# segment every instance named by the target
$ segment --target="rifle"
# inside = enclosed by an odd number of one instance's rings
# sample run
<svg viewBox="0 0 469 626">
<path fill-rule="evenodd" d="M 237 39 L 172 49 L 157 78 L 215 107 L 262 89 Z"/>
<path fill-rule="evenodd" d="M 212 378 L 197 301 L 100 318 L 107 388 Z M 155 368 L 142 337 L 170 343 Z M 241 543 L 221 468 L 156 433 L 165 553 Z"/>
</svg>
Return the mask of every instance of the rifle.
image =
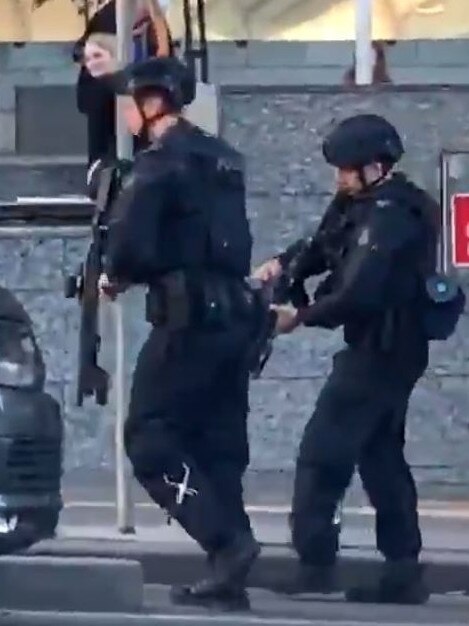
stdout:
<svg viewBox="0 0 469 626">
<path fill-rule="evenodd" d="M 79 361 L 77 394 L 76 398 L 77 406 L 82 406 L 85 397 L 94 396 L 97 404 L 104 407 L 108 401 L 110 375 L 98 365 L 98 356 L 101 345 L 101 340 L 99 328 L 99 279 L 103 272 L 108 220 L 111 205 L 120 188 L 120 172 L 117 166 L 103 168 L 100 174 L 95 205 L 96 209 L 92 221 L 91 241 L 85 260 L 79 267 L 77 273 L 66 278 L 65 293 L 65 298 L 77 298 L 81 307 L 81 315 L 79 335 Z"/>
<path fill-rule="evenodd" d="M 255 279 L 249 279 L 247 282 L 254 298 L 256 317 L 256 326 L 250 351 L 248 356 L 250 377 L 255 380 L 259 379 L 273 351 L 273 340 L 275 336 L 276 316 L 274 312 L 269 309 L 272 302 L 273 285 L 270 283 L 264 283 Z"/>
<path fill-rule="evenodd" d="M 303 255 L 307 249 L 309 240 L 305 239 L 294 258 L 290 262 L 280 277 L 268 283 L 252 280 L 248 281 L 260 308 L 261 318 L 252 348 L 250 370 L 251 378 L 255 380 L 259 379 L 272 354 L 275 336 L 276 320 L 276 313 L 270 309 L 271 304 L 278 305 L 291 303 L 298 308 L 308 306 L 309 298 L 305 288 L 304 281 L 297 276 L 298 267 Z"/>
</svg>

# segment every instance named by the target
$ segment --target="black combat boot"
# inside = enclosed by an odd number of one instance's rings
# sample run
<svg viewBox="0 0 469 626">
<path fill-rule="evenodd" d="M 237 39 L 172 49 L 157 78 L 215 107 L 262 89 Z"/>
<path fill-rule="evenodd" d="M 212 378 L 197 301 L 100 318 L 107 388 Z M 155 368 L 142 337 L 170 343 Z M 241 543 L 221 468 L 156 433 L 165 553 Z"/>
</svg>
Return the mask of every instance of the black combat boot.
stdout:
<svg viewBox="0 0 469 626">
<path fill-rule="evenodd" d="M 384 571 L 377 585 L 373 586 L 352 588 L 346 592 L 346 599 L 350 602 L 365 603 L 388 604 L 416 605 L 425 604 L 431 595 L 425 583 L 423 573 L 423 567 L 416 560 L 401 560 L 385 563 Z"/>
<path fill-rule="evenodd" d="M 279 593 L 290 595 L 309 593 L 314 593 L 329 594 L 334 592 L 336 587 L 335 574 L 335 566 L 316 566 L 300 563 L 296 572 L 293 578 L 277 582 L 272 586 L 273 590 Z"/>
<path fill-rule="evenodd" d="M 210 556 L 209 560 L 211 575 L 206 579 L 191 586 L 173 587 L 170 596 L 173 603 L 177 605 L 205 607 L 228 611 L 245 611 L 250 609 L 249 597 L 246 591 L 246 580 L 249 572 L 260 551 L 260 547 L 252 535 L 246 534 L 237 537 L 232 544 Z"/>
</svg>

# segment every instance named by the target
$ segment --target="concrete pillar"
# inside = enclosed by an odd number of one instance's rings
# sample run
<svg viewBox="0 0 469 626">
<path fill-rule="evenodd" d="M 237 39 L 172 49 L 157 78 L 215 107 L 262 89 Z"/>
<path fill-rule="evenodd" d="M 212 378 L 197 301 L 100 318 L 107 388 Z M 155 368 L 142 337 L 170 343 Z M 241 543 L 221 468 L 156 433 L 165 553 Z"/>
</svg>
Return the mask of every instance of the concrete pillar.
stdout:
<svg viewBox="0 0 469 626">
<path fill-rule="evenodd" d="M 356 69 L 356 85 L 368 85 L 372 83 L 373 60 L 372 39 L 372 10 L 373 0 L 356 0 L 356 39 L 355 43 L 356 49 L 355 55 Z"/>
</svg>

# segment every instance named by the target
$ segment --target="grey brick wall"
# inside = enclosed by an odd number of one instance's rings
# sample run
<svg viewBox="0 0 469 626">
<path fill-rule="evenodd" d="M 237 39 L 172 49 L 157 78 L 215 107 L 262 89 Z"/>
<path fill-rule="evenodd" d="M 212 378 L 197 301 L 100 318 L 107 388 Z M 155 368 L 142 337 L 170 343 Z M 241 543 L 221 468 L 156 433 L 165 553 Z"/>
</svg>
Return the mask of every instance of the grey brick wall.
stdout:
<svg viewBox="0 0 469 626">
<path fill-rule="evenodd" d="M 330 195 L 333 175 L 320 156 L 321 138 L 333 121 L 358 111 L 381 112 L 398 125 L 409 149 L 403 165 L 415 179 L 436 193 L 438 155 L 441 147 L 455 142 L 469 132 L 469 91 L 439 89 L 349 93 L 311 90 L 280 92 L 260 90 L 244 93 L 224 91 L 223 101 L 224 135 L 248 156 L 249 212 L 255 237 L 255 261 L 260 261 L 280 250 L 303 231 L 317 223 Z M 54 229 L 31 234 L 8 231 L 2 235 L 0 266 L 6 283 L 17 291 L 33 316 L 49 367 L 49 381 L 52 390 L 62 402 L 67 420 L 67 468 L 108 468 L 112 466 L 112 410 L 101 412 L 94 406 L 82 412 L 73 406 L 77 318 L 77 304 L 63 300 L 61 293 L 62 279 L 66 269 L 74 267 L 83 253 L 86 241 L 82 232 L 64 233 Z M 288 470 L 292 468 L 301 431 L 312 410 L 317 394 L 329 371 L 332 355 L 342 344 L 340 333 L 315 330 L 303 330 L 290 337 L 280 338 L 264 377 L 252 387 L 250 428 L 252 448 L 252 468 L 259 470 Z M 446 343 L 433 345 L 430 370 L 415 392 L 410 408 L 408 455 L 421 481 L 463 485 L 469 478 L 467 451 L 469 440 L 469 350 L 468 341 L 469 319 L 465 316 L 455 337 Z M 128 317 L 129 371 L 146 331 L 142 318 L 142 308 L 137 302 L 131 303 Z M 469 189 L 469 158 L 461 162 L 456 179 L 450 181 L 453 190 Z M 462 274 L 463 282 L 469 283 L 468 275 Z"/>
<path fill-rule="evenodd" d="M 326 92 L 322 90 L 279 92 L 259 89 L 248 93 L 224 92 L 224 135 L 247 154 L 248 164 L 251 214 L 256 243 L 256 259 L 260 261 L 283 247 L 303 230 L 316 223 L 324 209 L 333 183 L 331 170 L 323 163 L 320 150 L 321 141 L 330 124 L 357 112 L 376 112 L 384 115 L 398 126 L 408 149 L 402 165 L 414 179 L 436 194 L 438 187 L 438 159 L 441 148 L 466 136 L 469 130 L 469 92 L 437 90 L 365 91 L 360 93 Z M 467 444 L 469 433 L 469 347 L 467 343 L 469 320 L 466 316 L 461 323 L 457 335 L 445 344 L 434 344 L 429 373 L 418 387 L 411 404 L 409 426 L 409 458 L 418 471 L 420 481 L 460 482 L 468 479 Z M 266 468 L 275 464 L 286 468 L 291 465 L 301 428 L 310 413 L 318 391 L 330 366 L 331 355 L 342 344 L 339 333 L 305 330 L 297 336 L 280 339 L 264 380 L 254 388 L 251 425 L 254 466 Z M 451 190 L 469 190 L 469 158 L 463 158 L 456 178 L 450 181 Z M 465 284 L 469 284 L 468 274 L 461 274 Z"/>
<path fill-rule="evenodd" d="M 331 191 L 332 174 L 320 158 L 320 139 L 333 122 L 353 112 L 374 111 L 384 113 L 403 133 L 408 149 L 404 165 L 417 181 L 436 193 L 438 156 L 441 147 L 465 137 L 469 130 L 469 91 L 465 89 L 426 88 L 349 92 L 332 88 L 248 88 L 243 91 L 226 88 L 223 93 L 223 126 L 225 136 L 247 154 L 249 178 L 249 210 L 256 239 L 255 258 L 259 261 L 279 250 L 307 227 L 313 226 L 320 217 Z M 62 298 L 62 279 L 68 268 L 73 267 L 83 253 L 86 242 L 83 232 L 55 231 L 2 231 L 0 243 L 0 266 L 4 282 L 15 290 L 31 312 L 48 362 L 50 389 L 62 403 L 67 422 L 67 468 L 111 468 L 113 463 L 112 440 L 112 411 L 101 412 L 93 406 L 82 412 L 73 406 L 77 317 L 77 305 Z M 294 336 L 280 339 L 264 378 L 253 386 L 251 404 L 252 468 L 257 469 L 291 470 L 302 428 L 310 414 L 318 391 L 329 371 L 331 355 L 341 344 L 340 334 L 304 330 Z M 433 346 L 430 370 L 416 392 L 412 402 L 409 424 L 409 458 L 417 469 L 420 480 L 462 484 L 469 480 L 467 449 L 469 443 L 468 346 L 468 321 L 465 317 L 455 338 L 446 344 Z M 129 316 L 129 368 L 146 331 L 138 304 L 132 302 Z M 40 176 L 42 193 L 53 193 L 58 179 L 58 171 Z M 464 163 L 459 180 L 451 181 L 460 190 L 469 188 L 469 165 Z M 19 175 L 16 179 L 17 194 L 23 189 Z M 31 174 L 27 172 L 24 181 L 30 184 Z"/>
</svg>

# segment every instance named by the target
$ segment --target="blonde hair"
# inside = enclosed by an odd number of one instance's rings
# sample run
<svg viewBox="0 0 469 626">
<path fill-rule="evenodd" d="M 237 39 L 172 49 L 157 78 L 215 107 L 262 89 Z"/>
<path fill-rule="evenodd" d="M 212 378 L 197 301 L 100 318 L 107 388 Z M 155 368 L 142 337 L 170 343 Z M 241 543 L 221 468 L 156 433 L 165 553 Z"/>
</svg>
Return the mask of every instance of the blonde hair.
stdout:
<svg viewBox="0 0 469 626">
<path fill-rule="evenodd" d="M 114 60 L 116 59 L 117 53 L 117 38 L 115 35 L 104 33 L 91 33 L 87 39 L 85 46 L 85 48 L 87 44 L 92 44 L 97 46 L 110 53 Z"/>
</svg>

